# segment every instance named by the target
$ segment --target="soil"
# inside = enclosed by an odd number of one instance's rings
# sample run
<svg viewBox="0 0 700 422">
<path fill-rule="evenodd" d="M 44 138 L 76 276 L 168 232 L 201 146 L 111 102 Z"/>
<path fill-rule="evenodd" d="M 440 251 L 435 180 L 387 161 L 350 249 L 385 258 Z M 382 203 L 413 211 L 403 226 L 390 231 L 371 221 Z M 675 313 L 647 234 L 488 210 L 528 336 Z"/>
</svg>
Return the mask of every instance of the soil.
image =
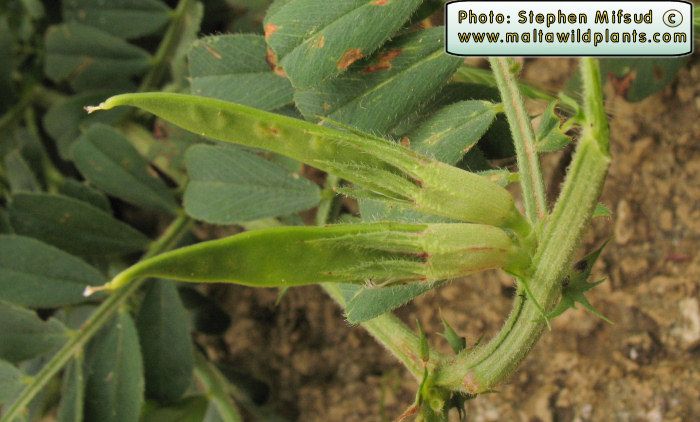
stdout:
<svg viewBox="0 0 700 422">
<path fill-rule="evenodd" d="M 613 212 L 612 219 L 598 219 L 585 240 L 585 251 L 613 237 L 593 272 L 609 280 L 590 293 L 590 301 L 615 323 L 608 324 L 582 310 L 569 311 L 554 321 L 552 331 L 545 334 L 513 378 L 496 393 L 482 396 L 468 403 L 469 421 L 683 421 L 700 420 L 700 234 L 700 66 L 697 60 L 682 70 L 677 83 L 640 103 L 629 103 L 609 91 L 608 110 L 612 118 L 612 150 L 614 159 L 602 200 Z M 360 328 L 347 326 L 337 306 L 317 286 L 291 289 L 276 306 L 277 291 L 218 286 L 212 292 L 232 316 L 233 324 L 216 347 L 208 348 L 213 358 L 231 363 L 270 383 L 273 408 L 291 420 L 306 421 L 391 421 L 413 402 L 417 382 Z M 493 335 L 509 312 L 513 291 L 510 279 L 495 271 L 450 284 L 424 296 L 397 312 L 406 321 L 422 320 L 434 345 L 446 353 L 449 347 L 437 333 L 441 331 L 437 309 L 471 342 L 483 335 Z M 538 60 L 525 62 L 524 78 L 537 86 L 560 88 L 575 67 L 573 60 Z M 546 168 L 556 168 L 558 157 L 547 157 Z"/>
</svg>

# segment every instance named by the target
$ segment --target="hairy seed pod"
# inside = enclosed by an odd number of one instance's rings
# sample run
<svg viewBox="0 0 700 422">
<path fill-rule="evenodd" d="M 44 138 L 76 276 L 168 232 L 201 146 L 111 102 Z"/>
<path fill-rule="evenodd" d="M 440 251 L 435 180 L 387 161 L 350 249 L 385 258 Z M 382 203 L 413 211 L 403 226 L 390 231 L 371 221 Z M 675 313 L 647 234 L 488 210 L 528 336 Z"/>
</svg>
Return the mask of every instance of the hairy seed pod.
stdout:
<svg viewBox="0 0 700 422">
<path fill-rule="evenodd" d="M 141 108 L 192 132 L 218 140 L 267 150 L 287 156 L 336 175 L 353 183 L 369 196 L 379 199 L 401 202 L 419 211 L 459 221 L 486 224 L 512 229 L 523 236 L 530 232 L 529 224 L 516 208 L 513 199 L 505 189 L 485 177 L 456 168 L 418 154 L 398 144 L 366 134 L 322 126 L 240 105 L 210 98 L 182 94 L 164 93 L 143 93 L 113 96 L 97 107 L 87 107 L 88 112 L 125 105 Z"/>
<path fill-rule="evenodd" d="M 242 233 L 227 238 L 205 242 L 175 250 L 140 262 L 122 272 L 102 289 L 116 289 L 139 277 L 160 277 L 193 282 L 226 282 L 259 287 L 286 287 L 327 282 L 340 282 L 386 284 L 450 279 L 492 268 L 502 268 L 515 273 L 529 265 L 529 254 L 513 240 L 505 230 L 491 226 L 461 223 L 449 224 L 411 224 L 375 223 L 371 224 L 336 225 L 322 227 L 282 227 Z M 95 289 L 90 288 L 86 293 L 92 293 Z"/>
</svg>

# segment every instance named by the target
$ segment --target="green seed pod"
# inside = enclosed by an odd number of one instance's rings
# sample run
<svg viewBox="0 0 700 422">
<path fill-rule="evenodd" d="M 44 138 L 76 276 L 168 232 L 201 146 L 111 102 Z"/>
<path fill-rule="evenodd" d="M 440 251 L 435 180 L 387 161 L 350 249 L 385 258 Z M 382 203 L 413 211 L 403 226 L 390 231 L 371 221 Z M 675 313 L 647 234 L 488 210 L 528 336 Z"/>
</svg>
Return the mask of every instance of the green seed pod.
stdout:
<svg viewBox="0 0 700 422">
<path fill-rule="evenodd" d="M 529 265 L 529 256 L 504 230 L 491 226 L 472 224 L 410 224 L 376 223 L 370 224 L 336 225 L 321 227 L 283 227 L 248 232 L 175 250 L 140 262 L 120 273 L 109 283 L 98 290 L 119 288 L 138 277 L 159 277 L 192 282 L 226 282 L 259 287 L 286 287 L 327 282 L 369 283 L 381 285 L 419 281 L 428 282 L 454 278 L 492 268 L 503 268 L 510 272 Z M 91 294 L 95 289 L 89 287 L 85 294 Z"/>
<path fill-rule="evenodd" d="M 96 107 L 87 107 L 88 112 L 110 109 L 117 106 L 127 105 L 141 108 L 192 132 L 218 140 L 272 151 L 295 159 L 353 182 L 360 190 L 358 194 L 380 199 L 402 202 L 422 212 L 445 217 L 458 221 L 486 224 L 512 229 L 522 235 L 529 234 L 530 226 L 517 209 L 511 196 L 505 189 L 485 177 L 456 168 L 418 154 L 398 144 L 366 134 L 322 126 L 296 119 L 210 98 L 170 93 L 118 94 Z"/>
</svg>

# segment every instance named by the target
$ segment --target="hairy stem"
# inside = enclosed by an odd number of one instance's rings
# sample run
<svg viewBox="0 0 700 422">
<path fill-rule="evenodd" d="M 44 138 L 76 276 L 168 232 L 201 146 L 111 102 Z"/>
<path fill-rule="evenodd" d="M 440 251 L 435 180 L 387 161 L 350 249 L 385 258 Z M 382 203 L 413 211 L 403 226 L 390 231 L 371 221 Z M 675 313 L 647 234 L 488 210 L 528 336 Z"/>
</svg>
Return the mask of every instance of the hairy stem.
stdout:
<svg viewBox="0 0 700 422">
<path fill-rule="evenodd" d="M 560 196 L 551 215 L 546 221 L 541 233 L 540 242 L 534 261 L 536 268 L 530 284 L 534 298 L 547 309 L 551 309 L 559 299 L 562 281 L 569 269 L 576 249 L 589 222 L 600 195 L 610 162 L 608 125 L 604 109 L 599 67 L 596 59 L 582 59 L 581 70 L 583 80 L 585 119 L 584 129 Z M 489 343 L 471 353 L 462 353 L 438 369 L 436 383 L 445 387 L 475 394 L 489 391 L 512 374 L 539 338 L 546 325 L 534 302 L 518 294 L 511 313 L 500 333 Z"/>
<path fill-rule="evenodd" d="M 10 422 L 15 420 L 31 401 L 41 390 L 69 361 L 71 357 L 83 350 L 88 341 L 107 323 L 111 320 L 118 310 L 133 293 L 140 287 L 144 280 L 138 280 L 109 296 L 91 315 L 80 328 L 42 368 L 32 379 L 31 383 L 27 385 L 10 407 L 8 407 L 0 422 Z M 156 255 L 174 247 L 180 237 L 189 230 L 191 221 L 188 217 L 181 215 L 173 221 L 159 238 L 150 245 L 143 258 L 145 259 Z"/>
<path fill-rule="evenodd" d="M 547 212 L 544 183 L 539 163 L 534 132 L 520 90 L 517 80 L 511 68 L 511 61 L 505 58 L 489 58 L 498 87 L 506 116 L 509 123 L 515 147 L 526 214 L 531 221 L 536 221 L 544 218 Z"/>
</svg>

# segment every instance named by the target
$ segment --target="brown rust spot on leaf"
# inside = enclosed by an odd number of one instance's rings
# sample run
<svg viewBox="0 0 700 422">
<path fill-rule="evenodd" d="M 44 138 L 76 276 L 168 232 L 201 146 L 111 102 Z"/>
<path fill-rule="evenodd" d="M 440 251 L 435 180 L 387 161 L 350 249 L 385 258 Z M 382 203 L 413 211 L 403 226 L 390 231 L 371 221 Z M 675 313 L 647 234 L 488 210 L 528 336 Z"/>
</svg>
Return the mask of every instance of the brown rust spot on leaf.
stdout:
<svg viewBox="0 0 700 422">
<path fill-rule="evenodd" d="M 392 61 L 396 58 L 401 55 L 402 51 L 401 49 L 393 49 L 395 50 L 390 50 L 384 53 L 379 56 L 374 64 L 368 66 L 364 69 L 364 73 L 373 73 L 378 71 L 387 70 L 391 69 L 392 65 Z"/>
<path fill-rule="evenodd" d="M 312 45 L 315 48 L 321 49 L 322 48 L 325 46 L 325 36 L 321 34 L 314 40 L 314 41 Z"/>
<path fill-rule="evenodd" d="M 347 70 L 351 65 L 365 56 L 359 48 L 353 48 L 348 50 L 347 50 L 337 62 L 337 68 L 340 70 Z"/>
<path fill-rule="evenodd" d="M 268 48 L 266 52 L 266 60 L 272 71 L 279 76 L 287 78 L 286 72 L 282 68 L 277 65 L 278 61 L 276 53 L 272 49 Z"/>
<path fill-rule="evenodd" d="M 400 143 L 403 146 L 407 148 L 409 148 L 411 144 L 410 138 L 406 136 L 405 136 L 401 138 Z"/>
<path fill-rule="evenodd" d="M 272 23 L 269 23 L 264 26 L 264 37 L 267 41 L 279 28 L 278 26 Z"/>
<path fill-rule="evenodd" d="M 220 60 L 222 59 L 222 56 L 220 52 L 208 45 L 204 45 L 205 50 L 215 58 L 215 59 Z"/>
<path fill-rule="evenodd" d="M 390 3 L 390 0 L 376 0 L 372 2 L 371 5 L 378 6 L 384 6 Z"/>
</svg>

